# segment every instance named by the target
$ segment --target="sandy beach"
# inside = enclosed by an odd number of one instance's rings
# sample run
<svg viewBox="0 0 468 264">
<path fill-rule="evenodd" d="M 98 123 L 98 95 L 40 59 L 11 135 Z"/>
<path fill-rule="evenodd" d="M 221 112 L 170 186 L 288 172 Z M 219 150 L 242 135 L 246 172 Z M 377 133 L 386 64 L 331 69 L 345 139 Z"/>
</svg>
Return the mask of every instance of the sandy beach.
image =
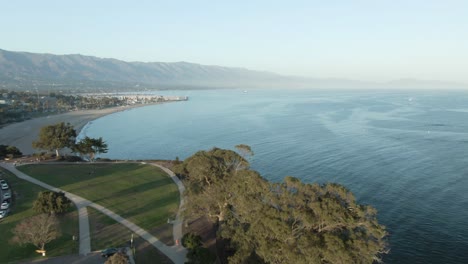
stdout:
<svg viewBox="0 0 468 264">
<path fill-rule="evenodd" d="M 121 107 L 116 107 L 103 109 L 74 111 L 66 113 L 37 118 L 21 122 L 8 125 L 0 129 L 0 145 L 10 145 L 18 147 L 25 156 L 40 151 L 32 148 L 32 142 L 37 140 L 41 126 L 52 125 L 61 122 L 68 122 L 73 125 L 78 134 L 87 123 L 91 121 L 106 115 L 139 107 L 142 107 L 161 103 L 155 103 L 153 104 L 143 104 Z"/>
</svg>

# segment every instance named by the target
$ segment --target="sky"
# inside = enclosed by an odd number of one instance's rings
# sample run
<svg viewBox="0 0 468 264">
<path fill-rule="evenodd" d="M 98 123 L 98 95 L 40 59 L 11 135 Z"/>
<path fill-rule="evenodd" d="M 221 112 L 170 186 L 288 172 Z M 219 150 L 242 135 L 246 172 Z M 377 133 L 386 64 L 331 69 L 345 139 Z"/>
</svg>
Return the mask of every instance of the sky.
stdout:
<svg viewBox="0 0 468 264">
<path fill-rule="evenodd" d="M 468 0 L 354 0 L 264 1 L 260 0 L 210 1 L 199 0 L 189 1 L 132 1 L 82 0 L 78 1 L 50 0 L 12 1 L 0 0 L 0 49 L 55 54 L 79 54 L 113 58 L 129 61 L 154 61 L 169 62 L 184 61 L 203 64 L 236 67 L 316 78 L 341 78 L 370 81 L 387 81 L 399 79 L 441 80 L 468 83 Z"/>
</svg>

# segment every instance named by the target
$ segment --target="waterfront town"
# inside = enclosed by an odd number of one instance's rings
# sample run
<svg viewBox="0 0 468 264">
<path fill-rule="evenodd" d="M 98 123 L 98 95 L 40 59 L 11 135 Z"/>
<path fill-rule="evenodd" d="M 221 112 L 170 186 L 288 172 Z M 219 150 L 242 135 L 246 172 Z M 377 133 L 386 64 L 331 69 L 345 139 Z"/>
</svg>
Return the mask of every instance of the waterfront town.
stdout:
<svg viewBox="0 0 468 264">
<path fill-rule="evenodd" d="M 0 127 L 10 123 L 19 122 L 36 117 L 45 116 L 52 114 L 64 113 L 72 111 L 94 109 L 101 109 L 122 106 L 130 106 L 140 104 L 148 104 L 172 101 L 184 101 L 188 100 L 188 96 L 166 96 L 150 94 L 122 93 L 76 94 L 65 94 L 52 92 L 47 94 L 41 94 L 37 92 L 23 91 L 10 91 L 4 89 L 0 91 Z"/>
</svg>

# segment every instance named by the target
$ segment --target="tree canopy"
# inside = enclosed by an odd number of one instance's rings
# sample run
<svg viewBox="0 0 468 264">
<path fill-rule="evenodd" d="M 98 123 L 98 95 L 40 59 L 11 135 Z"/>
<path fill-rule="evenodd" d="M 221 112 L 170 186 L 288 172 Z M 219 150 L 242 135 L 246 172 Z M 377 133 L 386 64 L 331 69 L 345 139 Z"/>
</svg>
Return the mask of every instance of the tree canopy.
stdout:
<svg viewBox="0 0 468 264">
<path fill-rule="evenodd" d="M 185 177 L 188 183 L 187 192 L 189 196 L 188 203 L 190 204 L 187 208 L 187 213 L 200 216 L 205 215 L 223 221 L 231 200 L 235 198 L 230 190 L 234 181 L 232 180 L 236 172 L 239 162 L 247 162 L 243 158 L 239 156 L 235 151 L 215 148 L 209 151 L 200 151 L 188 158 L 182 163 L 175 167 L 175 172 Z"/>
<path fill-rule="evenodd" d="M 59 150 L 66 147 L 71 148 L 74 146 L 75 139 L 77 135 L 75 130 L 71 124 L 62 122 L 57 124 L 41 127 L 38 140 L 32 143 L 33 148 L 46 150 L 49 151 L 55 151 L 58 158 L 60 155 Z"/>
<path fill-rule="evenodd" d="M 243 263 L 254 260 L 261 263 L 371 263 L 378 261 L 387 248 L 385 227 L 377 223 L 375 209 L 370 206 L 359 205 L 351 192 L 341 185 L 332 183 L 322 184 L 315 184 L 304 183 L 293 177 L 286 177 L 282 183 L 270 183 L 254 171 L 246 168 L 237 171 L 237 161 L 247 162 L 243 157 L 233 151 L 215 148 L 209 151 L 199 151 L 174 169 L 177 173 L 183 177 L 187 186 L 187 216 L 194 217 L 205 215 L 218 225 L 218 233 L 234 253 L 229 258 L 229 263 Z"/>
<path fill-rule="evenodd" d="M 63 192 L 43 191 L 38 194 L 37 199 L 33 203 L 33 209 L 37 212 L 51 214 L 59 214 L 67 212 L 68 208 L 70 208 L 71 204 L 71 200 L 68 199 Z"/>
<path fill-rule="evenodd" d="M 74 145 L 73 149 L 76 153 L 77 152 L 83 157 L 87 159 L 92 162 L 95 158 L 96 154 L 105 153 L 108 151 L 107 144 L 103 141 L 102 137 L 97 138 L 97 139 L 86 136 L 86 137 Z"/>
</svg>

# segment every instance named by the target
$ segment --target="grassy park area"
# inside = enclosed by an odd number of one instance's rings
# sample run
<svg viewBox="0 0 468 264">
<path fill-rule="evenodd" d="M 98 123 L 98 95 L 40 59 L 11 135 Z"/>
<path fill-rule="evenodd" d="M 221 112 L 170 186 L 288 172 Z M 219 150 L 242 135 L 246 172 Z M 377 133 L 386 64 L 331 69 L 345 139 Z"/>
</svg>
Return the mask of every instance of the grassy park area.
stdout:
<svg viewBox="0 0 468 264">
<path fill-rule="evenodd" d="M 93 164 L 48 164 L 28 165 L 17 167 L 23 172 L 46 183 L 86 198 L 107 208 L 147 230 L 157 237 L 168 230 L 163 230 L 156 228 L 166 224 L 168 218 L 173 219 L 178 209 L 179 195 L 177 187 L 169 176 L 158 168 L 150 165 L 135 163 L 95 163 Z"/>
<path fill-rule="evenodd" d="M 22 220 L 37 214 L 32 209 L 33 201 L 37 198 L 37 194 L 45 189 L 18 178 L 6 170 L 0 167 L 0 178 L 4 179 L 8 182 L 13 194 L 9 215 L 0 221 L 0 255 L 0 263 L 16 262 L 20 260 L 35 258 L 43 258 L 35 252 L 36 248 L 32 245 L 21 246 L 10 242 L 13 236 L 12 229 Z M 78 233 L 78 219 L 77 212 L 74 207 L 69 213 L 59 217 L 61 225 L 61 230 L 62 236 L 46 245 L 47 255 L 48 257 L 74 254 L 78 253 L 78 244 L 72 240 L 72 236 Z"/>
<path fill-rule="evenodd" d="M 111 247 L 119 247 L 128 246 L 131 238 L 132 232 L 128 229 L 119 223 L 95 209 L 88 206 L 88 212 L 90 224 L 91 247 L 93 251 L 100 250 Z M 133 244 L 135 248 L 135 259 L 136 263 L 159 263 L 163 264 L 172 262 L 168 257 L 163 254 L 137 235 L 134 234 L 133 239 Z"/>
</svg>

